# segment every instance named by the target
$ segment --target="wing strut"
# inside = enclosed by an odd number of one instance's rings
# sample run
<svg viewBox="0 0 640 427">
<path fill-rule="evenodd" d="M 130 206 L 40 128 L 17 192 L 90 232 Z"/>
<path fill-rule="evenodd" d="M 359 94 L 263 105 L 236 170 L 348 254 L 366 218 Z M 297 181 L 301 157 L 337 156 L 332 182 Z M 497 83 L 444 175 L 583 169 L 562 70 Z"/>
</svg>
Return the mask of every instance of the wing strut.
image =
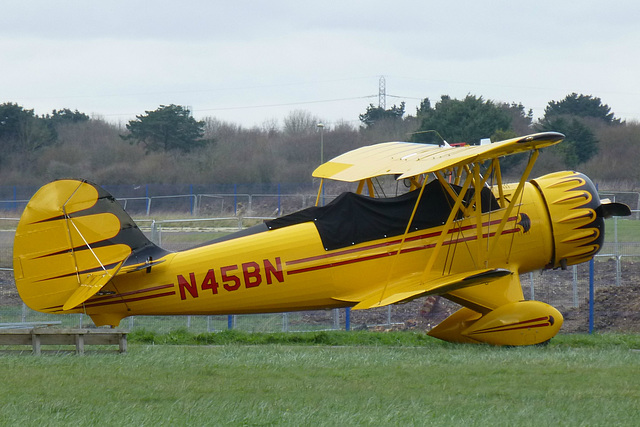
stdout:
<svg viewBox="0 0 640 427">
<path fill-rule="evenodd" d="M 481 177 L 480 172 L 480 164 L 475 162 L 473 170 L 473 175 L 475 187 L 474 198 L 476 222 L 477 248 L 477 263 L 482 263 L 484 268 L 487 268 L 488 264 L 488 260 L 484 255 L 488 252 L 482 248 L 484 248 L 483 242 L 483 231 L 482 208 L 481 190 L 484 182 Z"/>
<path fill-rule="evenodd" d="M 69 246 L 71 249 L 71 253 L 73 257 L 75 270 L 75 274 L 77 279 L 78 285 L 81 285 L 80 277 L 76 252 L 74 249 L 74 244 L 69 223 L 73 224 L 77 231 L 77 227 L 73 223 L 67 211 L 66 207 L 69 202 L 74 196 L 78 191 L 82 185 L 82 182 L 80 182 L 64 203 L 62 206 L 62 210 L 64 217 L 66 225 L 67 230 L 67 234 L 69 241 Z M 85 243 L 88 247 L 88 244 L 78 229 L 78 232 Z M 99 259 L 98 261 L 104 270 L 102 263 L 101 264 Z M 95 253 L 91 250 L 91 251 L 95 258 Z"/>
<path fill-rule="evenodd" d="M 519 202 L 520 197 L 524 188 L 525 183 L 539 155 L 539 150 L 536 149 L 532 152 L 527 165 L 518 185 L 508 205 L 501 221 L 495 233 L 495 238 L 489 249 L 488 256 L 491 256 L 497 245 L 499 237 L 500 238 L 513 209 Z M 503 195 L 499 200 L 503 201 Z M 501 185 L 500 188 L 502 190 Z"/>
<path fill-rule="evenodd" d="M 498 187 L 498 202 L 501 208 L 505 208 L 505 203 L 503 185 L 500 164 L 499 159 L 496 158 L 492 160 L 493 170 L 495 173 L 496 180 L 496 184 Z"/>
<path fill-rule="evenodd" d="M 424 178 L 420 191 L 406 227 L 400 243 L 393 259 L 393 264 L 389 270 L 387 279 L 380 295 L 379 304 L 384 299 L 388 284 L 390 283 L 391 277 L 395 269 L 395 265 L 404 245 L 412 223 L 418 208 L 420 202 L 422 197 L 428 180 Z"/>
<path fill-rule="evenodd" d="M 325 178 L 321 178 L 317 195 L 315 206 L 319 206 L 319 205 L 321 198 Z"/>
<path fill-rule="evenodd" d="M 452 226 L 458 211 L 462 205 L 462 202 L 472 180 L 472 175 L 468 173 L 460 193 L 455 196 L 455 203 L 438 239 L 431 255 L 423 271 L 422 278 L 425 280 L 432 268 L 447 235 Z M 435 173 L 441 183 L 445 180 L 439 171 Z M 444 187 L 450 189 L 448 184 Z"/>
<path fill-rule="evenodd" d="M 359 181 L 358 186 L 356 192 L 356 194 L 362 194 L 363 189 L 366 182 L 368 192 L 370 197 L 374 197 L 375 192 L 372 180 L 369 178 L 365 179 L 363 179 Z"/>
<path fill-rule="evenodd" d="M 80 186 L 77 188 L 62 206 L 63 215 L 67 224 L 67 230 L 71 252 L 74 258 L 75 272 L 79 286 L 63 305 L 63 310 L 70 310 L 86 301 L 100 291 L 120 269 L 126 260 L 125 259 L 116 264 L 116 266 L 109 269 L 105 266 L 71 217 L 67 211 L 66 206 Z M 81 278 L 81 272 L 75 250 L 76 246 L 73 241 L 70 224 L 82 240 L 82 241 L 99 265 L 100 269 L 98 271 L 90 272 Z"/>
</svg>

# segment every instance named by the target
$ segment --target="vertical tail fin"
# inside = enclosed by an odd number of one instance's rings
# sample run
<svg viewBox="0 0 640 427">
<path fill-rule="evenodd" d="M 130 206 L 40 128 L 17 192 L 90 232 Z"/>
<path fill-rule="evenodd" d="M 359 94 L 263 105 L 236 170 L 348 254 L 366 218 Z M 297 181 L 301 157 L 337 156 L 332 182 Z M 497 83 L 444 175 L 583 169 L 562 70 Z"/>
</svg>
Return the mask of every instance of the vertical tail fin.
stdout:
<svg viewBox="0 0 640 427">
<path fill-rule="evenodd" d="M 125 265 L 140 263 L 165 256 L 167 252 L 151 243 L 138 228 L 130 217 L 110 194 L 96 185 L 86 181 L 72 180 L 59 180 L 47 184 L 38 190 L 26 206 L 16 230 L 13 252 L 14 275 L 17 288 L 22 299 L 32 309 L 44 312 L 59 312 L 73 309 L 98 292 Z"/>
</svg>

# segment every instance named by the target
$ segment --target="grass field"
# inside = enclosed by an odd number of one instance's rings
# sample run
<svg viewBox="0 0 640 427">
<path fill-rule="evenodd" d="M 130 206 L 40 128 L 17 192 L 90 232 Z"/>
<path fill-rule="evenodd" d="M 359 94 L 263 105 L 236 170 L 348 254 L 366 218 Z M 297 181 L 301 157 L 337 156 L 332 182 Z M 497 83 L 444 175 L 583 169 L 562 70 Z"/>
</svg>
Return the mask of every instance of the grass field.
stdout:
<svg viewBox="0 0 640 427">
<path fill-rule="evenodd" d="M 608 242 L 614 242 L 614 232 L 616 225 L 617 227 L 618 242 L 640 242 L 640 221 L 636 220 L 632 215 L 631 219 L 623 218 L 616 219 L 612 218 L 605 220 L 605 240 Z"/>
<path fill-rule="evenodd" d="M 343 338 L 332 333 L 309 334 L 323 345 L 283 345 L 277 335 L 270 337 L 272 344 L 246 345 L 247 336 L 226 334 L 226 345 L 169 345 L 131 344 L 128 355 L 96 354 L 82 357 L 61 354 L 38 357 L 23 355 L 0 355 L 0 425 L 341 425 L 637 425 L 640 414 L 640 351 L 640 337 L 633 335 L 560 335 L 547 347 L 505 348 L 448 344 L 435 340 L 396 335 L 388 342 L 365 333 L 350 339 L 350 345 L 333 346 Z"/>
</svg>

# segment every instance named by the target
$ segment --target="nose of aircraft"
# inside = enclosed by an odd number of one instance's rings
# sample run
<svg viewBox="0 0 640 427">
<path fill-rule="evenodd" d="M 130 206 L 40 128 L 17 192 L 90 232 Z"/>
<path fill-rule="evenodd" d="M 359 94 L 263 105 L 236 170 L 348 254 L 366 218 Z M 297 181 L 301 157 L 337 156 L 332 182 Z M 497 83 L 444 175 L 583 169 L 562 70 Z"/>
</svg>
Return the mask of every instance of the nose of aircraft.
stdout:
<svg viewBox="0 0 640 427">
<path fill-rule="evenodd" d="M 628 206 L 618 203 L 611 203 L 607 200 L 600 200 L 596 187 L 586 175 L 571 171 L 555 172 L 531 181 L 539 189 L 545 202 L 552 223 L 553 239 L 553 258 L 547 268 L 562 268 L 590 260 L 601 249 L 604 242 L 604 219 L 613 216 L 625 216 L 631 213 Z"/>
</svg>

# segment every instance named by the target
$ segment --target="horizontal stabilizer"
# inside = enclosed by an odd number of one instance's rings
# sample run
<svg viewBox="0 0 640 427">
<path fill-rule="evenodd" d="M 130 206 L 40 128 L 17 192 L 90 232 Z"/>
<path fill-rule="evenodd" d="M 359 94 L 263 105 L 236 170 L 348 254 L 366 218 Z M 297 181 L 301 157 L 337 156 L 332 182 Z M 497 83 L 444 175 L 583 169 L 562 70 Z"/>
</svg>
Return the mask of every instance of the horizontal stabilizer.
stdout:
<svg viewBox="0 0 640 427">
<path fill-rule="evenodd" d="M 380 307 L 416 298 L 420 296 L 436 294 L 442 294 L 456 290 L 484 283 L 488 283 L 511 274 L 510 270 L 496 268 L 498 269 L 485 269 L 439 277 L 426 282 L 420 282 L 418 277 L 413 277 L 398 281 L 388 285 L 385 289 L 377 289 L 373 292 L 361 296 L 362 300 L 356 297 L 346 298 L 335 298 L 346 301 L 359 301 L 352 309 L 356 310 Z"/>
<path fill-rule="evenodd" d="M 83 303 L 94 295 L 105 285 L 106 285 L 117 272 L 122 264 L 122 261 L 114 268 L 110 270 L 105 270 L 98 272 L 88 274 L 82 279 L 80 285 L 66 302 L 63 306 L 63 310 L 70 310 Z"/>
</svg>

